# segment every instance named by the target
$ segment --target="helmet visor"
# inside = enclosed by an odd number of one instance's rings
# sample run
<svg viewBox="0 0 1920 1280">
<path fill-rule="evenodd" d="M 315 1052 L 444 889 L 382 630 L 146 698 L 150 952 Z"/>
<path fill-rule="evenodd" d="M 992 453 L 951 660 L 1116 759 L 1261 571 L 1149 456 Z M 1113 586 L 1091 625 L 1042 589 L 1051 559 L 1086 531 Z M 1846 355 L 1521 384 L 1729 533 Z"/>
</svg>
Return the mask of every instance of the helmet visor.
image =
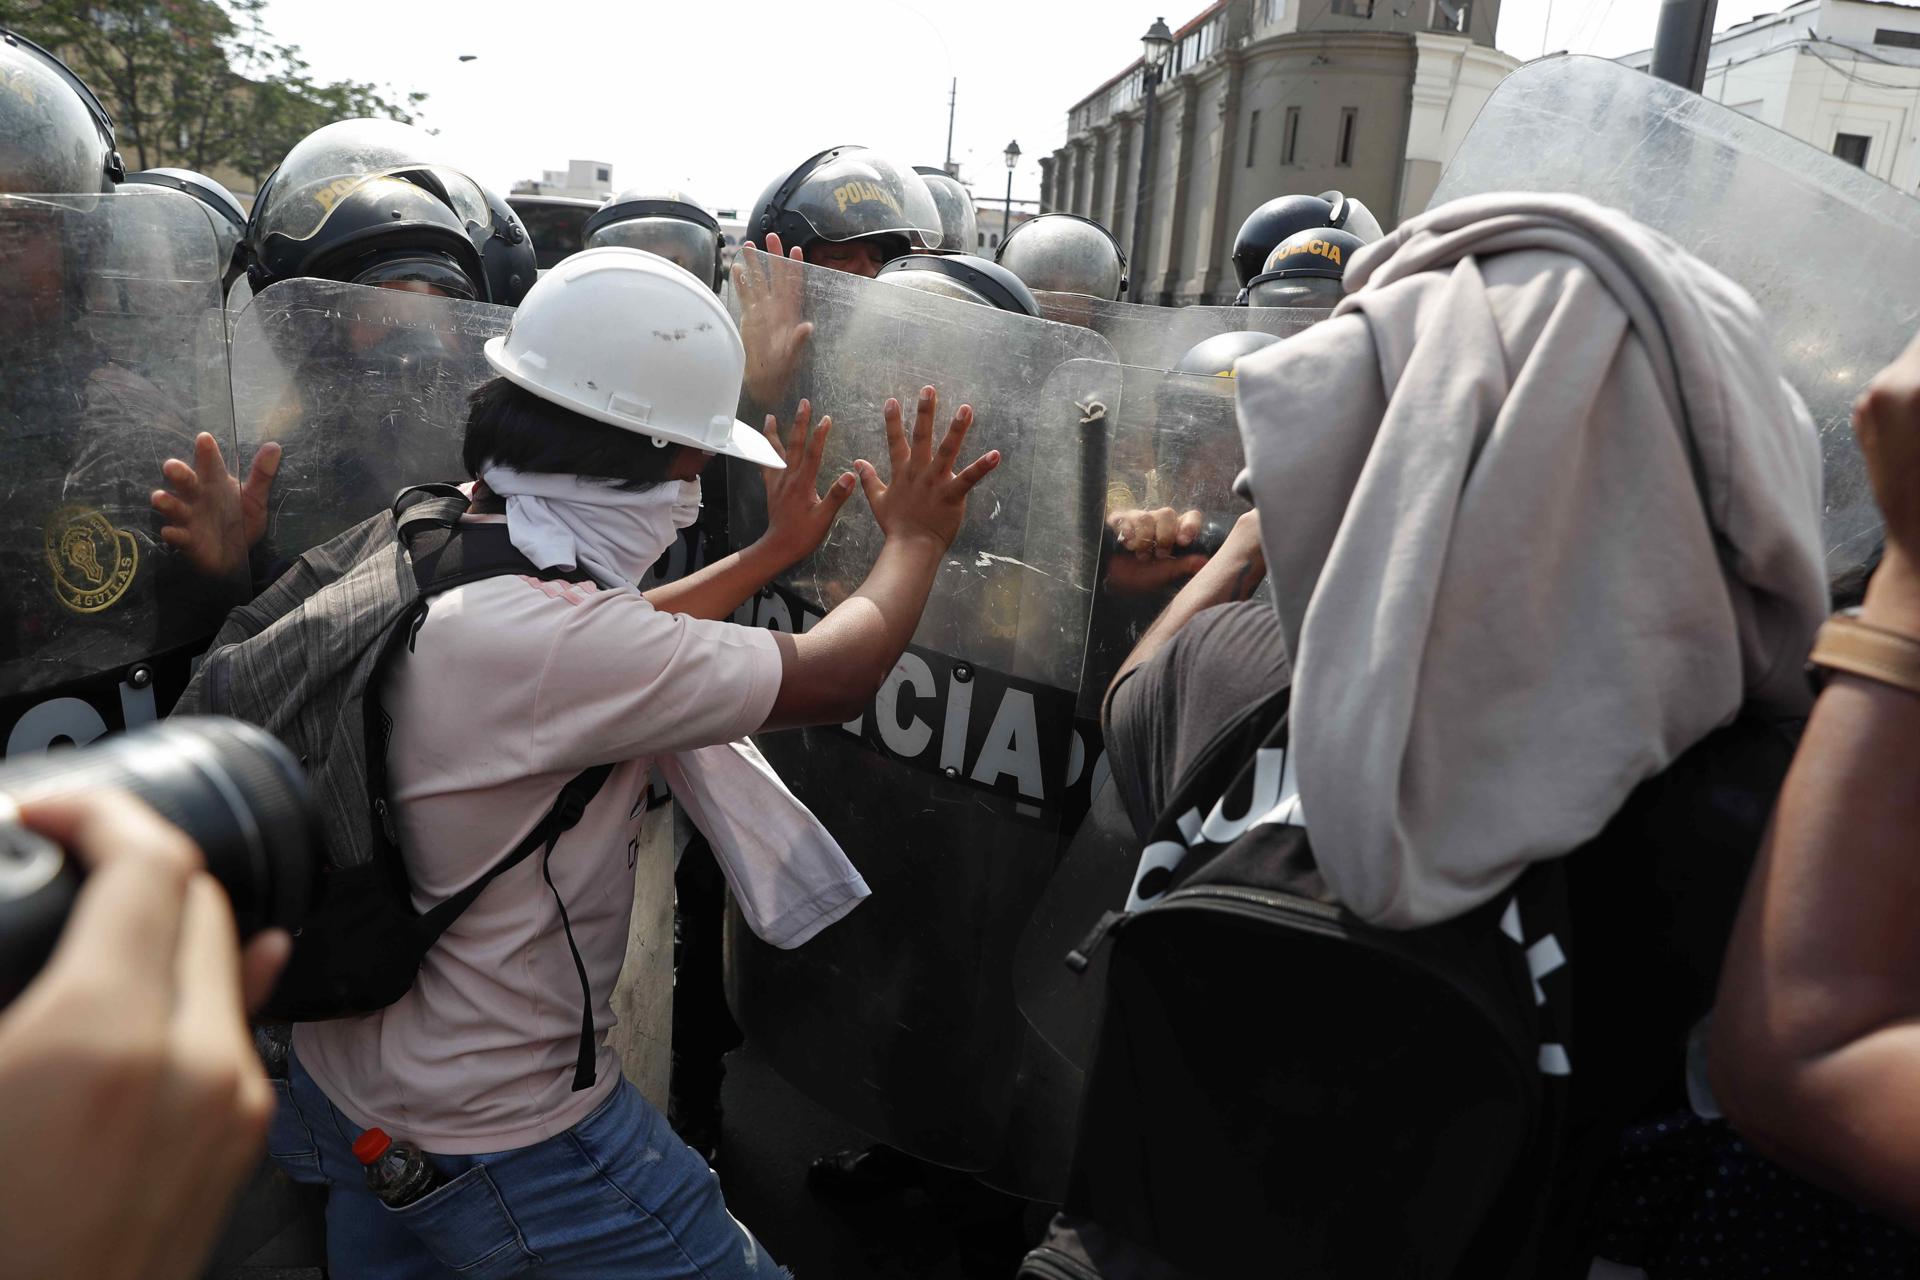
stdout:
<svg viewBox="0 0 1920 1280">
<path fill-rule="evenodd" d="M 262 232 L 296 240 L 307 239 L 317 232 L 333 208 L 367 178 L 404 172 L 431 190 L 437 187 L 463 222 L 487 227 L 492 219 L 483 193 L 471 179 L 443 162 L 439 141 L 419 129 L 390 120 L 359 119 L 339 122 L 315 131 L 293 148 L 275 175 L 259 223 Z"/>
<path fill-rule="evenodd" d="M 881 282 L 916 289 L 930 294 L 981 305 L 992 306 L 991 301 L 962 282 L 940 273 L 927 270 L 884 271 L 878 278 Z"/>
<path fill-rule="evenodd" d="M 377 255 L 357 271 L 349 282 L 369 287 L 426 285 L 442 296 L 472 301 L 477 299 L 474 284 L 448 255 L 426 252 L 395 252 Z"/>
<path fill-rule="evenodd" d="M 1344 296 L 1344 281 L 1322 277 L 1295 276 L 1275 279 L 1257 278 L 1249 288 L 1248 305 L 1258 307 L 1292 307 L 1331 308 Z"/>
<path fill-rule="evenodd" d="M 941 217 L 925 181 L 908 166 L 900 165 L 873 151 L 851 150 L 815 168 L 786 201 L 788 209 L 808 224 L 817 239 L 845 241 L 885 234 L 905 235 L 916 248 L 940 248 L 943 243 Z"/>
<path fill-rule="evenodd" d="M 923 175 L 923 179 L 934 201 L 941 223 L 942 234 L 941 249 L 951 252 L 972 252 L 978 237 L 976 213 L 966 189 L 956 180 L 944 174 Z"/>
<path fill-rule="evenodd" d="M 688 271 L 712 287 L 716 286 L 717 236 L 713 231 L 682 219 L 666 217 L 641 217 L 616 222 L 597 229 L 588 239 L 586 248 L 616 246 L 643 250 L 664 258 Z"/>
</svg>

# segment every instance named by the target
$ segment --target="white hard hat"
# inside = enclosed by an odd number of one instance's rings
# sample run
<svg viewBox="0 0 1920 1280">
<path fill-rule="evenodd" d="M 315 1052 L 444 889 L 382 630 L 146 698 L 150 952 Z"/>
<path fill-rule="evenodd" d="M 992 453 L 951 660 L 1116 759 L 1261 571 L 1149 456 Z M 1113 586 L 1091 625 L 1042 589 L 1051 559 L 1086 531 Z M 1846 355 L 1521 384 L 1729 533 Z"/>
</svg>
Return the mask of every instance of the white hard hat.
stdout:
<svg viewBox="0 0 1920 1280">
<path fill-rule="evenodd" d="M 658 444 L 676 443 L 777 468 L 785 466 L 761 432 L 734 417 L 745 366 L 745 349 L 731 315 L 705 282 L 662 258 L 630 247 L 602 247 L 575 253 L 544 273 L 515 310 L 508 332 L 485 343 L 485 357 L 496 372 L 538 397 L 600 422 L 650 437 Z"/>
</svg>

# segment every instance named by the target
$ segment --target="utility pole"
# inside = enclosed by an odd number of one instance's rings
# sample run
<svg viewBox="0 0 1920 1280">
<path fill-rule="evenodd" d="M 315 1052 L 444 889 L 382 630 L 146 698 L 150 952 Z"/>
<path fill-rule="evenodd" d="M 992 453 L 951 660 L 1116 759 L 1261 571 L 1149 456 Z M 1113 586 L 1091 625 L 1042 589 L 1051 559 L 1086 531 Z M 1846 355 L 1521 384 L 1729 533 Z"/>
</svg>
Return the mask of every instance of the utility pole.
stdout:
<svg viewBox="0 0 1920 1280">
<path fill-rule="evenodd" d="M 948 175 L 956 177 L 952 156 L 952 147 L 955 113 L 957 101 L 957 76 L 952 78 L 950 85 L 949 121 L 944 168 Z"/>
<path fill-rule="evenodd" d="M 1653 75 L 1699 94 L 1703 87 L 1717 0 L 1663 0 L 1653 48 L 1650 70 Z"/>
</svg>

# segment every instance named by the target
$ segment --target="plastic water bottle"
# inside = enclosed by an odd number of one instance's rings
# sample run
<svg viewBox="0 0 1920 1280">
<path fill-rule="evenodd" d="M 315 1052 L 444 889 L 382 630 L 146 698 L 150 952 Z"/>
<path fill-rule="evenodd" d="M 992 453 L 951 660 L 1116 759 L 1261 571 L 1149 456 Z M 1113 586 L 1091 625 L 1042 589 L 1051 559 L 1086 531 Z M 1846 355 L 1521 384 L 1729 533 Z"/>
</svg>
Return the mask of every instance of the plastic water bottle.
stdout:
<svg viewBox="0 0 1920 1280">
<path fill-rule="evenodd" d="M 420 1200 L 443 1184 L 444 1180 L 417 1145 L 407 1141 L 394 1142 L 382 1129 L 372 1128 L 363 1132 L 353 1143 L 353 1152 L 363 1165 L 370 1190 L 389 1207 L 399 1208 Z"/>
</svg>

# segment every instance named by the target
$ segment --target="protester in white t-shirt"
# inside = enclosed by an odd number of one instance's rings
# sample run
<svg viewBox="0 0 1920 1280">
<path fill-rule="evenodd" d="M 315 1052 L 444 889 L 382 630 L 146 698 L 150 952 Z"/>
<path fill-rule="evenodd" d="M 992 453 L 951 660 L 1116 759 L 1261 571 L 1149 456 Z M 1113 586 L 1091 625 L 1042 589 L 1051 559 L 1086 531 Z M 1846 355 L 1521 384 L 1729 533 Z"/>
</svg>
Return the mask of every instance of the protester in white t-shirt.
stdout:
<svg viewBox="0 0 1920 1280">
<path fill-rule="evenodd" d="M 545 275 L 486 354 L 500 377 L 474 393 L 464 459 L 476 482 L 471 520 L 505 520 L 513 544 L 538 566 L 572 565 L 593 574 L 586 584 L 506 575 L 440 594 L 381 697 L 393 724 L 388 779 L 415 904 L 423 910 L 458 892 L 524 838 L 572 776 L 593 765 L 618 766 L 550 858 L 531 857 L 491 883 L 431 950 L 409 994 L 374 1015 L 297 1027 L 291 1071 L 269 1148 L 293 1176 L 331 1183 L 327 1246 L 335 1273 L 371 1277 L 504 1274 L 740 1277 L 784 1274 L 725 1210 L 715 1177 L 627 1081 L 603 1039 L 627 937 L 632 859 L 652 758 L 728 742 L 755 731 L 847 721 L 868 703 L 910 639 L 971 490 L 1000 460 L 993 451 L 953 472 L 973 414 L 963 405 L 936 443 L 934 388 L 923 388 L 908 428 L 896 400 L 884 405 L 890 481 L 864 460 L 818 497 L 814 483 L 829 419 L 813 431 L 804 406 L 789 448 L 733 419 L 745 355 L 730 315 L 694 277 L 640 251 L 607 248 L 578 255 Z M 720 621 L 775 575 L 816 548 L 858 482 L 886 539 L 866 582 L 804 635 L 792 636 Z M 693 481 L 715 452 L 767 465 L 772 522 L 767 538 L 647 597 L 632 587 L 672 538 Z M 371 1126 L 419 1144 L 449 1183 L 398 1211 L 367 1193 L 348 1145 Z M 598 1057 L 579 1062 L 584 980 Z"/>
</svg>

